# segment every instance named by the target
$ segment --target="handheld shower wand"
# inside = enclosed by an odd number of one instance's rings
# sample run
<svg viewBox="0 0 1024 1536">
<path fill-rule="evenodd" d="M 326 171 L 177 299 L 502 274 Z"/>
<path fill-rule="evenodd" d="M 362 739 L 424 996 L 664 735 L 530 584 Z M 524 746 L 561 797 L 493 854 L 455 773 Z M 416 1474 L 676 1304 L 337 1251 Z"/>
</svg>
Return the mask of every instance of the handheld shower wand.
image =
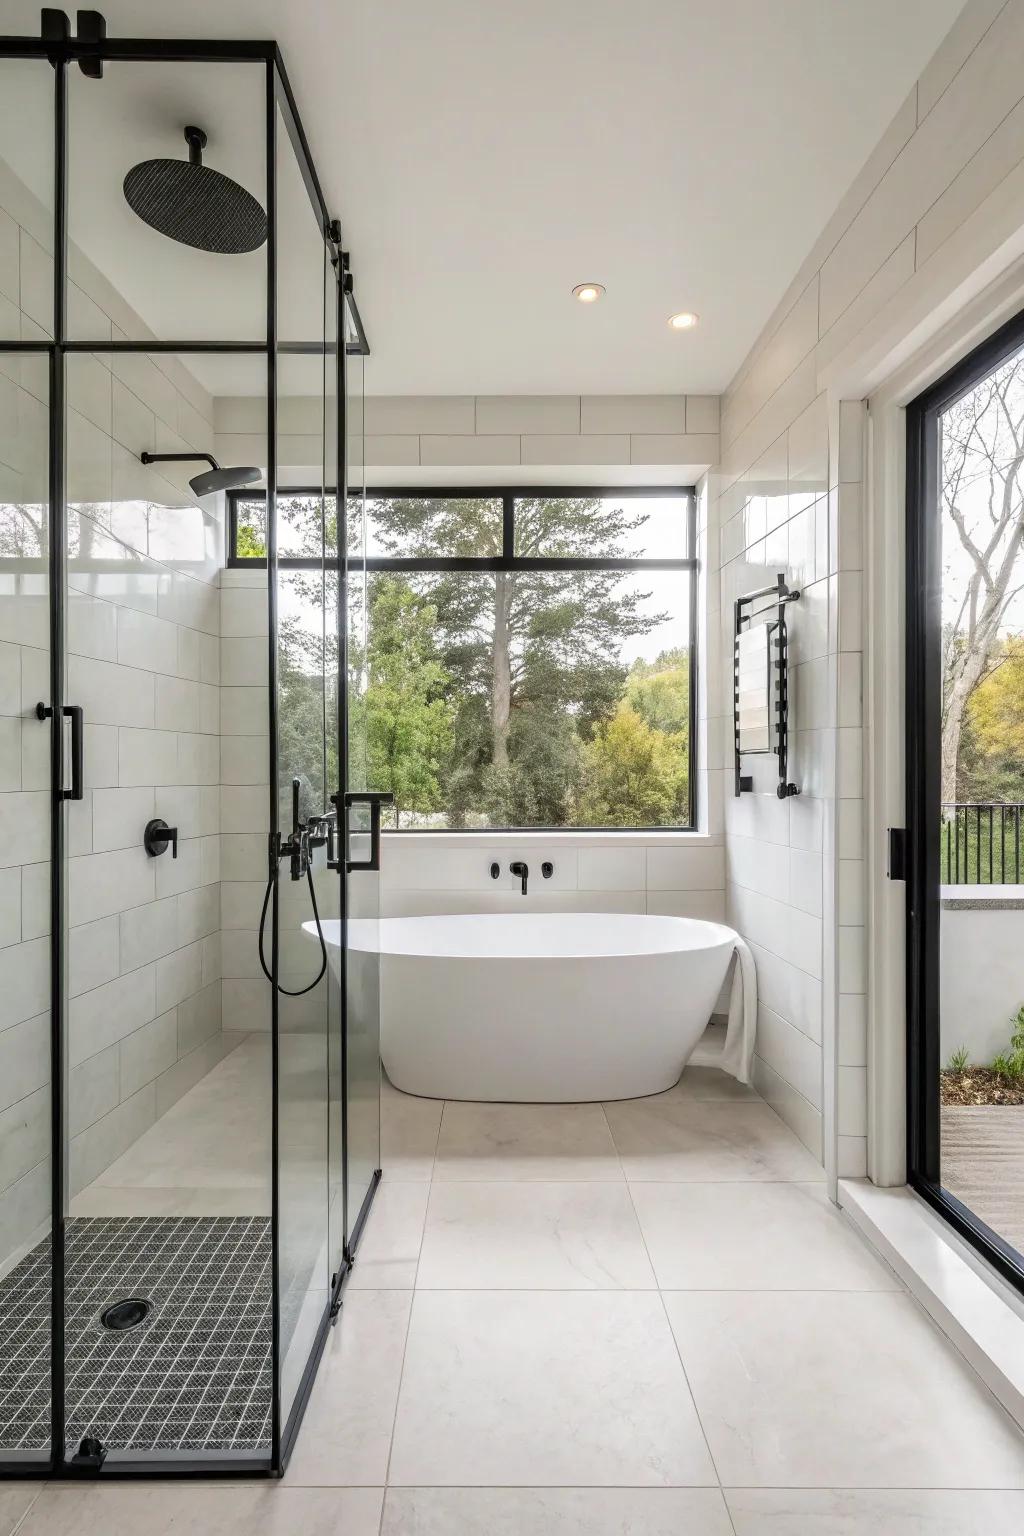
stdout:
<svg viewBox="0 0 1024 1536">
<path fill-rule="evenodd" d="M 313 981 L 302 989 L 291 990 L 278 985 L 278 990 L 287 996 L 298 997 L 312 991 L 323 978 L 327 967 L 327 949 L 320 918 L 313 879 L 311 851 L 327 843 L 328 835 L 325 825 L 330 819 L 326 817 L 312 817 L 305 823 L 301 822 L 299 812 L 300 778 L 292 777 L 292 830 L 290 838 L 278 845 L 277 858 L 289 858 L 291 881 L 297 881 L 306 878 L 321 951 L 321 966 Z M 258 933 L 258 950 L 261 967 L 267 979 L 273 984 L 273 975 L 266 962 L 264 951 L 265 923 L 274 881 L 273 871 L 269 874 L 261 912 Z"/>
</svg>

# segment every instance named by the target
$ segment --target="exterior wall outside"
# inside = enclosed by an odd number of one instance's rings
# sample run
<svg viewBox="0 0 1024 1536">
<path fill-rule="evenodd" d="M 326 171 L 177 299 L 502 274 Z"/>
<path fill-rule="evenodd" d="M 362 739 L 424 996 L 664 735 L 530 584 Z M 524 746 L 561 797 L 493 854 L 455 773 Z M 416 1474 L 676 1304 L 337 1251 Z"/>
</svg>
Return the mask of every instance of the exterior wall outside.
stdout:
<svg viewBox="0 0 1024 1536">
<path fill-rule="evenodd" d="M 67 486 L 71 551 L 67 616 L 67 698 L 85 707 L 86 797 L 68 807 L 70 1192 L 72 1197 L 111 1164 L 222 1055 L 219 908 L 219 573 L 222 525 L 193 502 L 183 472 L 166 479 L 138 462 L 142 449 L 211 449 L 212 399 L 174 357 L 74 355 L 67 367 Z M 11 571 L 0 590 L 4 859 L 0 888 L 0 1266 L 48 1226 L 50 1118 L 49 729 L 34 718 L 36 700 L 49 698 L 48 607 L 45 577 Z M 0 302 L 7 333 L 44 337 L 48 315 L 40 300 L 53 287 L 47 218 L 0 165 Z M 0 464 L 5 502 L 46 501 L 47 411 L 44 360 L 3 354 L 0 342 L 0 422 L 17 464 Z M 86 262 L 76 256 L 70 304 L 99 338 L 144 335 L 139 322 Z M 142 847 L 143 828 L 154 815 L 180 828 L 179 856 L 151 860 Z"/>
<path fill-rule="evenodd" d="M 953 1052 L 965 1046 L 971 1065 L 988 1065 L 996 1054 L 1008 1048 L 1013 1019 L 1024 1004 L 1024 968 L 1021 963 L 1021 935 L 1024 894 L 1018 886 L 955 886 L 942 888 L 940 968 L 941 1011 L 940 1030 L 940 1061 L 945 1066 Z"/>
<path fill-rule="evenodd" d="M 770 1009 L 773 991 L 787 1029 L 761 1029 L 758 1048 L 760 1085 L 785 1118 L 837 1174 L 862 1175 L 867 1168 L 864 751 L 861 693 L 864 440 L 862 406 L 856 403 L 1019 253 L 1024 217 L 1024 89 L 1015 63 L 1024 45 L 1024 0 L 970 0 L 845 197 L 723 399 L 720 472 L 713 480 L 713 511 L 722 543 L 723 616 L 756 539 L 763 483 L 776 486 L 770 502 L 805 493 L 800 466 L 809 455 L 815 469 L 814 581 L 829 583 L 824 633 L 801 603 L 803 635 L 818 653 L 797 661 L 795 777 L 806 793 L 785 811 L 770 805 L 766 789 L 726 810 L 726 836 L 730 913 L 757 948 L 762 1001 Z M 765 553 L 753 569 L 788 565 L 794 580 L 807 546 L 788 498 L 785 519 L 765 507 Z M 819 801 L 822 827 L 808 849 L 794 841 L 793 812 Z M 788 891 L 772 863 L 785 865 L 788 850 Z M 773 895 L 755 887 L 770 878 L 778 881 Z M 820 900 L 820 918 L 805 912 L 806 904 Z"/>
</svg>

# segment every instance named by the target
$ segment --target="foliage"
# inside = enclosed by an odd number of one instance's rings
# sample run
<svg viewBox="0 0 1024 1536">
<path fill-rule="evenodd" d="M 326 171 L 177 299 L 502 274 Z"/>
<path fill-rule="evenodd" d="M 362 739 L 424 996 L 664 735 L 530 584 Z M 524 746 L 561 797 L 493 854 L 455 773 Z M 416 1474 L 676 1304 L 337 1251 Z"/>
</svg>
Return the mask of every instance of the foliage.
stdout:
<svg viewBox="0 0 1024 1536">
<path fill-rule="evenodd" d="M 446 694 L 450 678 L 436 655 L 436 609 L 419 601 L 405 582 L 386 576 L 375 584 L 370 616 L 367 676 L 365 694 L 367 769 L 369 781 L 377 789 L 391 791 L 395 796 L 395 825 L 401 825 L 404 812 L 428 813 L 439 809 L 442 803 L 440 769 L 452 748 L 453 706 Z"/>
<path fill-rule="evenodd" d="M 325 759 L 325 714 L 327 703 L 321 648 L 316 647 L 315 640 L 293 617 L 280 620 L 280 640 L 278 672 L 278 749 L 283 826 L 291 825 L 290 783 L 293 776 L 300 779 L 300 815 L 302 819 L 322 811 L 336 779 Z"/>
<path fill-rule="evenodd" d="M 967 1047 L 962 1045 L 953 1052 L 950 1058 L 948 1070 L 958 1073 L 964 1071 L 968 1064 L 969 1060 L 969 1053 Z"/>
<path fill-rule="evenodd" d="M 349 591 L 349 782 L 394 792 L 396 825 L 523 826 L 686 824 L 689 812 L 689 654 L 685 647 L 627 665 L 622 655 L 669 618 L 655 610 L 642 580 L 602 569 L 425 571 L 411 566 L 408 572 L 375 573 Z M 322 761 L 324 699 L 337 673 L 337 649 L 317 616 L 334 601 L 319 571 L 289 571 L 282 623 L 282 773 L 311 775 L 318 752 Z M 412 495 L 370 500 L 367 509 L 372 546 L 417 562 L 442 556 L 488 557 L 501 551 L 501 502 L 492 498 L 423 498 Z M 601 499 L 555 497 L 517 500 L 516 553 L 582 558 L 635 556 L 647 515 Z M 284 495 L 278 499 L 282 553 L 317 556 L 337 538 L 333 501 Z M 239 505 L 238 554 L 263 555 L 262 506 Z M 366 532 L 361 518 L 350 518 L 350 542 L 361 548 Z"/>
<path fill-rule="evenodd" d="M 626 698 L 621 701 L 611 719 L 597 725 L 584 753 L 584 776 L 578 816 L 581 824 L 597 826 L 658 826 L 678 820 L 686 797 L 688 762 L 682 735 L 671 736 L 651 726 Z"/>
<path fill-rule="evenodd" d="M 975 689 L 969 700 L 960 747 L 958 793 L 964 801 L 1024 802 L 1024 636 L 1011 635 L 1002 638 L 995 648 L 987 674 Z"/>
<path fill-rule="evenodd" d="M 676 653 L 667 665 L 631 673 L 621 661 L 623 646 L 661 625 L 667 616 L 645 610 L 650 594 L 611 570 L 416 573 L 409 578 L 423 605 L 436 615 L 438 653 L 450 680 L 455 716 L 452 746 L 444 774 L 447 825 L 571 825 L 596 806 L 595 793 L 583 794 L 584 762 L 594 734 L 613 719 L 628 688 L 634 692 L 634 712 L 658 737 L 657 763 L 665 778 L 657 802 L 669 819 L 687 818 L 686 786 L 680 803 L 677 754 L 688 726 L 687 660 Z M 501 549 L 500 506 L 493 498 L 395 498 L 377 500 L 370 506 L 376 537 L 388 552 L 420 560 L 443 556 L 491 556 Z M 516 553 L 521 556 L 616 557 L 632 551 L 647 516 L 594 499 L 553 497 L 517 500 Z M 640 812 L 634 807 L 625 825 L 638 825 Z M 435 807 L 422 804 L 415 811 L 428 817 Z M 632 770 L 624 767 L 618 777 L 628 784 Z M 606 741 L 597 750 L 606 760 L 610 749 Z M 608 810 L 597 824 L 610 824 Z"/>
<path fill-rule="evenodd" d="M 689 733 L 689 657 L 687 651 L 676 649 L 661 654 L 652 664 L 637 659 L 632 666 L 627 683 L 626 696 L 633 707 L 651 727 L 670 734 Z"/>
<path fill-rule="evenodd" d="M 1024 1005 L 1018 1011 L 1013 1020 L 1009 1049 L 997 1055 L 993 1060 L 991 1066 L 993 1072 L 1012 1083 L 1024 1083 Z"/>
</svg>

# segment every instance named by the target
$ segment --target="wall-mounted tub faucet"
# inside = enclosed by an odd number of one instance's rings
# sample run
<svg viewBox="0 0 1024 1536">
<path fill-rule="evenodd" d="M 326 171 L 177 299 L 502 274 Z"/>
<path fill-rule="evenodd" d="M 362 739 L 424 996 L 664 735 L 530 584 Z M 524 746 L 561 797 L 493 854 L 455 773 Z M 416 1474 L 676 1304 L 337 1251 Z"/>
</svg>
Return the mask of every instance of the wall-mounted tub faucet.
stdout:
<svg viewBox="0 0 1024 1536">
<path fill-rule="evenodd" d="M 509 869 L 510 873 L 521 880 L 521 890 L 524 897 L 527 893 L 529 872 L 529 867 L 524 861 L 515 861 L 510 864 Z"/>
</svg>

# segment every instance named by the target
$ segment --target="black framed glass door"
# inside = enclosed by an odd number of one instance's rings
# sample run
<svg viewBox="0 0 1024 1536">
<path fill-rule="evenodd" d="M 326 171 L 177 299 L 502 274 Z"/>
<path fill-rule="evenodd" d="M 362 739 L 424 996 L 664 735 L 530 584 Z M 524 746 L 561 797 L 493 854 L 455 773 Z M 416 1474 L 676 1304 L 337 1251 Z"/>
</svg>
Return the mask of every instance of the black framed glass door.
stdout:
<svg viewBox="0 0 1024 1536">
<path fill-rule="evenodd" d="M 277 1475 L 286 1466 L 346 1268 L 329 1213 L 345 1171 L 342 991 L 304 985 L 324 955 L 296 891 L 314 890 L 325 921 L 338 922 L 344 860 L 330 838 L 328 787 L 338 782 L 346 694 L 337 684 L 338 590 L 323 572 L 330 515 L 322 487 L 345 476 L 336 372 L 342 364 L 340 229 L 326 208 L 278 49 L 273 43 L 106 38 L 93 11 L 71 19 L 45 11 L 47 37 L 0 37 L 0 718 L 4 734 L 0 895 L 0 1075 L 8 1098 L 0 1205 L 0 1327 L 8 1416 L 0 1433 L 0 1476 Z M 223 177 L 267 213 L 263 238 L 242 251 L 195 243 L 139 214 L 123 187 L 138 155 L 164 153 L 161 86 L 205 108 Z M 319 596 L 311 609 L 275 561 L 284 470 L 321 487 Z M 223 586 L 225 488 L 263 481 L 272 569 Z M 293 827 L 291 780 L 298 779 L 301 880 L 282 886 L 279 842 Z M 225 468 L 213 456 L 222 401 L 244 426 L 231 443 L 245 463 Z M 299 415 L 314 418 L 298 463 L 285 440 Z M 291 612 L 301 632 L 289 670 L 282 621 Z M 287 701 L 310 706 L 289 739 Z"/>
<path fill-rule="evenodd" d="M 1005 325 L 907 407 L 907 624 L 906 628 L 908 1169 L 910 1183 L 1013 1284 L 1024 1291 L 1024 877 L 1024 314 Z"/>
</svg>

